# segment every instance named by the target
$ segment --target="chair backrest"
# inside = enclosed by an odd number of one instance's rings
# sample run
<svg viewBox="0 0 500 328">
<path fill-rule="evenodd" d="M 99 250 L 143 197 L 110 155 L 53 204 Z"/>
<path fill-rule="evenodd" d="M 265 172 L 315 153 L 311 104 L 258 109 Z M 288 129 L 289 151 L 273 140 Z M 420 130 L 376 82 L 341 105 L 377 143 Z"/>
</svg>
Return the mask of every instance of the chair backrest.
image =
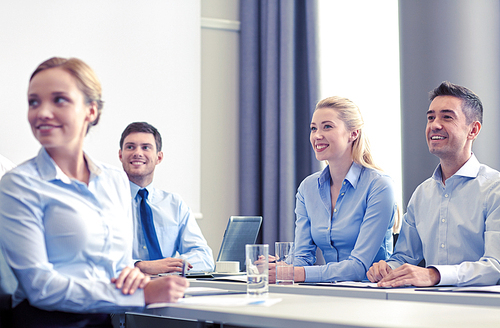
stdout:
<svg viewBox="0 0 500 328">
<path fill-rule="evenodd" d="M 0 294 L 0 328 L 8 328 L 13 327 L 13 321 L 12 300 L 12 295 L 8 294 Z"/>
</svg>

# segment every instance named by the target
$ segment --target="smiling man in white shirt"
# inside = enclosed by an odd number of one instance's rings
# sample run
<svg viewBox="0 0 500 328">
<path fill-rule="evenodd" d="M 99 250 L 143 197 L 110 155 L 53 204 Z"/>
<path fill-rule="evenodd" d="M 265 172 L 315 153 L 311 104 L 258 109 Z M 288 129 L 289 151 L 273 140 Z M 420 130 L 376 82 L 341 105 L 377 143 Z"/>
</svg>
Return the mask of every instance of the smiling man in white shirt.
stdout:
<svg viewBox="0 0 500 328">
<path fill-rule="evenodd" d="M 181 272 L 183 259 L 187 260 L 190 269 L 194 271 L 214 271 L 214 262 L 212 252 L 205 239 L 190 209 L 177 194 L 166 192 L 152 186 L 155 167 L 163 161 L 162 142 L 161 137 L 156 128 L 146 122 L 135 122 L 128 125 L 121 135 L 119 157 L 130 182 L 134 222 L 133 258 L 137 260 L 136 264 L 144 273 L 153 274 L 176 272 Z M 149 218 L 145 218 L 149 213 Z"/>
<path fill-rule="evenodd" d="M 472 152 L 472 145 L 482 127 L 483 108 L 479 97 L 469 89 L 448 82 L 444 82 L 430 93 L 431 103 L 427 112 L 427 122 L 426 135 L 429 151 L 440 159 L 440 163 L 435 170 L 433 176 L 418 186 L 411 198 L 404 216 L 400 235 L 393 254 L 387 262 L 383 261 L 376 263 L 369 269 L 366 277 L 384 287 L 395 287 L 407 285 L 422 286 L 445 285 L 491 285 L 498 284 L 500 280 L 500 172 L 480 163 Z M 426 262 L 426 268 L 416 266 L 423 258 Z"/>
</svg>

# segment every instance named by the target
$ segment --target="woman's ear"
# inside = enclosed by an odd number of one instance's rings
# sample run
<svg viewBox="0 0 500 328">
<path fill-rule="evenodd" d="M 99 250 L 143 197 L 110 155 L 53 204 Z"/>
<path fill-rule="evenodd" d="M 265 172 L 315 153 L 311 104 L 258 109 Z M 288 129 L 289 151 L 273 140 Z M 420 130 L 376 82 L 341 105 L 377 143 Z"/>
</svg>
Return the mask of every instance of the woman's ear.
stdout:
<svg viewBox="0 0 500 328">
<path fill-rule="evenodd" d="M 359 134 L 359 130 L 352 130 L 349 139 L 350 142 L 353 142 L 358 138 Z"/>
<path fill-rule="evenodd" d="M 96 102 L 94 101 L 92 101 L 88 107 L 87 120 L 89 123 L 89 124 L 93 122 L 97 119 L 98 115 L 98 107 Z"/>
</svg>

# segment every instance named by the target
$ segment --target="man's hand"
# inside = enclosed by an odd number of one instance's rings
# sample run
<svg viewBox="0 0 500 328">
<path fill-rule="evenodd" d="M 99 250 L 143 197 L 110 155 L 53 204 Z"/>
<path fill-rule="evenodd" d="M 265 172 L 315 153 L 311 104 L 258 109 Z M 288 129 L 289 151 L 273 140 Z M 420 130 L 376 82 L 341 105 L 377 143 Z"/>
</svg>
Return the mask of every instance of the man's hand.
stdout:
<svg viewBox="0 0 500 328">
<path fill-rule="evenodd" d="M 173 275 L 162 277 L 153 279 L 148 283 L 144 289 L 144 296 L 146 304 L 157 303 L 161 303 L 165 302 L 170 303 L 177 302 L 178 299 L 183 297 L 185 289 L 189 287 L 189 283 L 187 279 L 179 276 Z"/>
<path fill-rule="evenodd" d="M 118 278 L 112 278 L 111 282 L 115 284 L 117 289 L 121 289 L 123 294 L 128 294 L 132 295 L 138 288 L 143 288 L 150 282 L 150 278 L 146 276 L 137 268 L 125 267 L 121 272 Z"/>
<path fill-rule="evenodd" d="M 409 264 L 405 264 L 400 267 L 393 270 L 382 279 L 378 282 L 378 286 L 383 287 L 397 287 L 411 285 L 419 287 L 433 286 L 440 282 L 440 276 L 439 272 L 434 268 L 424 268 Z"/>
<path fill-rule="evenodd" d="M 162 273 L 178 272 L 182 272 L 182 259 L 178 258 L 165 258 L 157 260 L 149 261 L 144 261 L 136 262 L 135 266 L 139 268 L 142 272 L 150 275 L 154 275 Z M 189 270 L 193 267 L 190 263 L 187 263 Z"/>
<path fill-rule="evenodd" d="M 384 261 L 382 260 L 377 263 L 374 263 L 367 273 L 367 278 L 372 282 L 378 282 L 381 280 L 392 271 L 392 268 Z"/>
</svg>

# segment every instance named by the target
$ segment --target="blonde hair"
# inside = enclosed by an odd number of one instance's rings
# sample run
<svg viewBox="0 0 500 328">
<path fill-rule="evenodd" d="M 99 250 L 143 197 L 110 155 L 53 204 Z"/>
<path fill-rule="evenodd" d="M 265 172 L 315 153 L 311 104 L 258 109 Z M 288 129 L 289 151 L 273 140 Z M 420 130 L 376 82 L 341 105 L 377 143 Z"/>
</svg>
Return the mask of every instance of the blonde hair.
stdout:
<svg viewBox="0 0 500 328">
<path fill-rule="evenodd" d="M 370 149 L 369 141 L 363 130 L 364 122 L 359 109 L 352 101 L 346 98 L 335 96 L 324 99 L 318 102 L 314 111 L 324 108 L 329 108 L 336 111 L 340 120 L 342 120 L 347 130 L 350 131 L 358 130 L 358 138 L 353 141 L 352 150 L 353 161 L 367 168 L 371 168 L 381 171 L 383 170 L 375 164 Z M 396 203 L 396 211 L 394 224 L 392 230 L 393 233 L 399 233 L 401 226 L 401 208 Z"/>
<path fill-rule="evenodd" d="M 78 58 L 68 58 L 52 57 L 39 65 L 31 75 L 30 80 L 31 81 L 35 75 L 42 71 L 47 69 L 59 67 L 67 71 L 76 79 L 78 87 L 83 93 L 87 104 L 94 102 L 97 104 L 97 116 L 95 120 L 88 125 L 87 132 L 93 126 L 97 125 L 100 118 L 104 103 L 101 98 L 102 96 L 102 88 L 97 76 L 90 66 Z"/>
<path fill-rule="evenodd" d="M 347 130 L 350 131 L 358 130 L 358 135 L 357 139 L 353 141 L 352 150 L 353 161 L 365 167 L 383 171 L 380 167 L 375 164 L 370 149 L 369 141 L 363 131 L 364 122 L 359 109 L 352 101 L 346 98 L 335 96 L 324 99 L 318 102 L 314 111 L 324 108 L 330 108 L 336 111 L 340 120 L 342 120 Z"/>
</svg>

